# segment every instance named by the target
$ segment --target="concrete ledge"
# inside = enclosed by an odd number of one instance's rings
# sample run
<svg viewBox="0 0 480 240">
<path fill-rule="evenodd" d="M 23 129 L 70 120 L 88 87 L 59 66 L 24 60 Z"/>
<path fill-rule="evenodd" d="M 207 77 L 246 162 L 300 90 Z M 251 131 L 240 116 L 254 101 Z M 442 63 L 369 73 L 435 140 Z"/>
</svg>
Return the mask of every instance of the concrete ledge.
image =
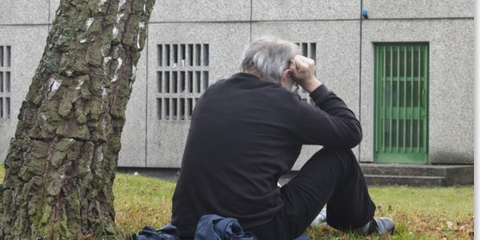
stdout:
<svg viewBox="0 0 480 240">
<path fill-rule="evenodd" d="M 385 164 L 361 163 L 360 165 L 364 174 L 368 186 L 403 186 L 426 187 L 444 187 L 462 185 L 474 185 L 474 165 L 425 165 L 403 164 Z M 143 175 L 155 177 L 171 181 L 177 181 L 181 169 L 175 168 L 157 168 L 135 167 L 118 167 L 117 172 L 132 174 L 138 173 Z M 287 183 L 291 179 L 297 175 L 298 171 L 293 171 L 281 177 L 279 181 L 282 185 Z"/>
<path fill-rule="evenodd" d="M 446 186 L 445 182 L 446 182 L 444 177 L 435 176 L 431 177 L 427 176 L 407 176 L 385 175 L 365 175 L 365 179 L 368 186 L 416 186 L 433 187 L 437 187 Z"/>
<path fill-rule="evenodd" d="M 382 186 L 395 185 L 421 186 L 434 187 L 442 187 L 462 185 L 474 185 L 474 165 L 426 165 L 404 164 L 385 164 L 363 163 L 360 164 L 366 179 L 368 185 Z"/>
</svg>

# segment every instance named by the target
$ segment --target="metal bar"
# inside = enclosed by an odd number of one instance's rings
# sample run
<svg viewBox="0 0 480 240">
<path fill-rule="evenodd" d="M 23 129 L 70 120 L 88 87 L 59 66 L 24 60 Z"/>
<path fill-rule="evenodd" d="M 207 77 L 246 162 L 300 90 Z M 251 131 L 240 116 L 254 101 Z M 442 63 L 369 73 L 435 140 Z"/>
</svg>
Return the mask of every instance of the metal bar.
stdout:
<svg viewBox="0 0 480 240">
<path fill-rule="evenodd" d="M 399 105 L 400 99 L 399 97 L 400 93 L 400 68 L 401 64 L 400 63 L 400 54 L 401 56 L 400 46 L 397 46 L 397 70 L 396 87 L 394 88 L 396 92 L 396 103 L 394 107 L 396 108 L 397 112 L 395 128 L 396 128 L 395 135 L 396 140 L 395 143 L 395 149 L 397 153 L 399 150 L 399 132 L 400 118 L 399 120 L 400 112 L 400 103 Z M 393 92 L 393 87 L 392 90 Z"/>
<path fill-rule="evenodd" d="M 427 102 L 428 96 L 428 90 L 427 86 L 428 78 L 428 50 L 427 46 L 423 46 L 424 52 L 424 60 L 423 62 L 424 66 L 424 70 L 423 83 L 424 89 L 422 89 L 422 100 L 424 104 L 423 107 L 425 109 L 420 109 L 421 111 L 424 110 L 427 115 L 427 108 L 428 100 Z M 427 148 L 426 149 L 427 143 L 427 135 L 428 129 L 426 124 L 428 119 L 427 120 L 426 114 L 424 118 L 421 113 L 421 116 L 423 120 L 423 129 L 422 133 L 423 147 L 423 151 L 426 152 Z"/>
<path fill-rule="evenodd" d="M 382 116 L 380 124 L 381 124 L 381 132 L 379 133 L 381 136 L 381 144 L 382 148 L 381 151 L 383 154 L 386 150 L 386 110 L 386 100 L 385 96 L 386 88 L 386 73 L 387 67 L 386 69 L 387 63 L 386 55 L 387 51 L 386 46 L 382 46 L 383 58 L 383 65 L 384 67 L 382 72 L 383 76 L 381 80 L 382 87 L 380 92 L 381 92 L 380 98 L 379 101 L 381 101 L 381 116 Z"/>
<path fill-rule="evenodd" d="M 390 72 L 389 87 L 389 152 L 392 152 L 392 144 L 393 140 L 392 127 L 393 120 L 392 119 L 393 96 L 393 71 L 394 67 L 393 60 L 393 55 L 394 49 L 393 51 L 393 46 L 390 46 L 390 53 L 391 51 L 390 57 L 391 69 L 390 67 L 391 74 Z"/>
<path fill-rule="evenodd" d="M 422 67 L 421 69 L 422 64 L 421 61 L 422 49 L 420 45 L 418 48 L 419 52 L 418 57 L 418 71 L 417 83 L 418 85 L 416 94 L 417 98 L 417 104 L 416 108 L 419 110 L 421 107 L 421 94 L 420 85 L 422 73 Z M 420 126 L 420 120 L 418 115 L 417 118 L 417 130 L 416 134 L 417 142 L 417 152 L 420 152 L 420 135 L 421 137 L 420 129 L 419 124 Z"/>
<path fill-rule="evenodd" d="M 378 132 L 380 131 L 379 129 L 380 123 L 379 125 L 378 108 L 379 110 L 378 100 L 379 96 L 378 85 L 379 77 L 378 79 L 379 71 L 379 64 L 378 66 L 380 48 L 377 44 L 375 47 L 375 55 L 374 62 L 375 60 L 374 69 L 375 67 L 374 76 L 374 94 L 375 94 L 374 98 L 375 112 L 374 117 L 375 115 L 374 124 L 374 137 L 375 141 L 374 146 L 374 153 L 378 153 L 379 143 Z"/>
<path fill-rule="evenodd" d="M 406 103 L 407 93 L 407 89 L 406 91 L 407 86 L 406 81 L 407 83 L 407 73 L 408 75 L 407 66 L 408 63 L 407 58 L 408 57 L 407 50 L 408 52 L 407 46 L 404 46 L 404 70 L 403 89 L 403 129 L 402 133 L 403 139 L 403 147 L 402 152 L 405 153 L 406 151 L 406 125 L 407 107 Z"/>
<path fill-rule="evenodd" d="M 414 105 L 414 88 L 415 68 L 414 64 L 415 60 L 415 48 L 416 47 L 412 46 L 412 52 L 411 61 L 412 73 L 410 81 L 410 104 L 409 108 L 411 113 L 410 116 L 410 129 L 409 127 L 410 135 L 410 144 L 409 148 L 410 152 L 413 152 L 413 126 L 414 120 L 413 122 L 414 110 L 413 103 Z"/>
<path fill-rule="evenodd" d="M 425 113 L 425 118 L 424 116 L 425 121 L 425 125 L 424 136 L 425 134 L 424 143 L 426 156 L 428 156 L 428 149 L 429 143 L 428 145 L 429 123 L 429 75 L 430 71 L 429 70 L 429 46 L 427 43 L 425 46 L 425 65 L 426 69 L 425 76 L 425 100 L 425 107 L 424 105 Z"/>
<path fill-rule="evenodd" d="M 386 46 L 382 46 L 383 59 L 383 63 L 382 64 L 384 68 L 383 72 L 382 73 L 383 75 L 380 80 L 381 87 L 380 92 L 381 93 L 379 101 L 382 103 L 380 104 L 381 110 L 380 114 L 381 120 L 380 125 L 381 123 L 381 144 L 382 148 L 380 152 L 385 153 L 386 149 L 386 142 L 387 144 L 386 133 L 387 129 L 386 116 L 387 101 L 386 97 L 387 93 L 386 94 L 387 88 L 386 84 L 387 70 L 387 48 Z"/>
<path fill-rule="evenodd" d="M 378 152 L 380 140 L 379 135 L 380 130 L 379 113 L 380 106 L 379 103 L 380 96 L 379 85 L 379 73 L 381 69 L 379 64 L 380 60 L 380 56 L 381 50 L 380 46 L 376 45 L 375 48 L 374 69 L 375 67 L 374 74 L 374 95 L 375 93 L 374 100 L 375 110 L 374 129 L 375 134 L 374 138 L 375 140 L 374 147 L 374 153 Z"/>
<path fill-rule="evenodd" d="M 198 87 L 198 83 L 197 76 L 198 76 L 197 71 L 194 71 L 192 72 L 193 76 L 192 74 L 193 78 L 193 91 L 191 92 L 195 93 L 199 92 L 197 91 Z"/>
</svg>

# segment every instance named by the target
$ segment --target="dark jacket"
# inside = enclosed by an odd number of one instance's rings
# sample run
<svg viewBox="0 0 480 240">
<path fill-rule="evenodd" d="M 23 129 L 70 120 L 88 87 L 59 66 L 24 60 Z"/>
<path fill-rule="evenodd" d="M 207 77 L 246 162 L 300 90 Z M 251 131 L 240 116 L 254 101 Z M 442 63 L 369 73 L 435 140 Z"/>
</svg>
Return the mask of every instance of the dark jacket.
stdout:
<svg viewBox="0 0 480 240">
<path fill-rule="evenodd" d="M 277 184 L 279 178 L 292 168 L 304 144 L 314 144 L 332 147 L 353 148 L 360 142 L 362 137 L 360 124 L 351 110 L 347 108 L 344 102 L 322 84 L 309 95 L 315 101 L 316 107 L 302 101 L 299 96 L 273 83 L 263 81 L 253 75 L 245 73 L 237 73 L 228 79 L 219 81 L 208 88 L 201 97 L 195 106 L 181 167 L 181 172 L 173 198 L 172 221 L 181 237 L 193 237 L 200 217 L 207 214 L 214 214 L 238 219 L 244 230 L 268 223 L 281 208 L 283 204 Z"/>
<path fill-rule="evenodd" d="M 197 230 L 193 239 L 180 239 L 177 234 L 176 227 L 170 224 L 168 224 L 160 229 L 156 230 L 149 226 L 145 226 L 139 233 L 132 236 L 134 240 L 258 240 L 254 234 L 248 232 L 244 232 L 237 220 L 232 218 L 225 218 L 214 214 L 210 214 L 201 217 L 197 227 Z"/>
</svg>

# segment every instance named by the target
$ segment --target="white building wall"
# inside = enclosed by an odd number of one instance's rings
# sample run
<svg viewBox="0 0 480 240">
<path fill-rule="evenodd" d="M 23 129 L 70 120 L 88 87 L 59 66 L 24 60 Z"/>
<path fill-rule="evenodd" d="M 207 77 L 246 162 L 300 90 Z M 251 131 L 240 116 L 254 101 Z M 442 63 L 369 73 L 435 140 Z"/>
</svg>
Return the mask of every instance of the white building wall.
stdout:
<svg viewBox="0 0 480 240">
<path fill-rule="evenodd" d="M 362 162 L 373 162 L 373 42 L 413 42 L 422 41 L 430 43 L 430 79 L 429 146 L 430 163 L 463 164 L 473 164 L 474 80 L 474 31 L 474 0 L 410 1 L 378 0 L 348 1 L 329 0 L 325 1 L 293 0 L 276 1 L 246 0 L 186 1 L 157 1 L 148 28 L 148 40 L 137 67 L 137 76 L 132 95 L 127 107 L 127 119 L 122 135 L 122 149 L 119 156 L 119 166 L 179 168 L 189 122 L 159 120 L 157 114 L 158 85 L 157 72 L 170 69 L 158 66 L 157 44 L 208 44 L 210 62 L 208 68 L 210 85 L 219 79 L 228 77 L 237 71 L 243 49 L 253 38 L 266 34 L 276 35 L 296 42 L 316 43 L 317 77 L 342 98 L 361 120 L 364 132 L 364 141 L 353 151 Z M 49 28 L 60 0 L 4 0 L 0 13 L 0 46 L 9 45 L 12 50 L 12 63 L 10 68 L 12 81 L 11 98 L 11 117 L 0 119 L 0 161 L 4 160 L 17 123 L 17 116 L 43 51 Z M 306 146 L 294 168 L 299 169 L 308 157 L 319 147 Z M 361 19 L 361 8 L 368 9 L 369 19 Z M 180 67 L 179 71 L 190 71 L 196 68 Z"/>
<path fill-rule="evenodd" d="M 364 139 L 361 145 L 361 160 L 367 162 L 373 161 L 373 81 L 374 67 L 373 63 L 374 43 L 381 42 L 428 42 L 430 50 L 429 105 L 429 163 L 436 164 L 474 164 L 474 158 L 474 23 L 474 0 L 452 1 L 403 1 L 385 0 L 381 1 L 365 0 L 362 5 L 369 10 L 369 19 L 362 20 L 362 51 L 361 100 L 361 116 L 364 133 Z"/>
</svg>

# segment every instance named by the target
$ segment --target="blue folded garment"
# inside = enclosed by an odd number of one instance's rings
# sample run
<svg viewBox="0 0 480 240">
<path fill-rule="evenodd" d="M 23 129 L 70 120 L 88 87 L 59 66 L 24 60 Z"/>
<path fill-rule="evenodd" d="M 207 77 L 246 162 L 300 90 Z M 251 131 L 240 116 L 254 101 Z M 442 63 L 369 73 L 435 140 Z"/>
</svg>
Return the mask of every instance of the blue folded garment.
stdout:
<svg viewBox="0 0 480 240">
<path fill-rule="evenodd" d="M 258 240 L 256 236 L 252 233 L 243 231 L 237 219 L 231 218 L 226 218 L 212 214 L 202 216 L 197 226 L 197 230 L 194 239 L 180 239 L 177 234 L 176 227 L 169 223 L 160 229 L 156 230 L 149 226 L 145 226 L 138 234 L 133 234 L 133 239 L 138 240 Z M 293 240 L 309 240 L 308 235 L 304 234 Z"/>
</svg>

